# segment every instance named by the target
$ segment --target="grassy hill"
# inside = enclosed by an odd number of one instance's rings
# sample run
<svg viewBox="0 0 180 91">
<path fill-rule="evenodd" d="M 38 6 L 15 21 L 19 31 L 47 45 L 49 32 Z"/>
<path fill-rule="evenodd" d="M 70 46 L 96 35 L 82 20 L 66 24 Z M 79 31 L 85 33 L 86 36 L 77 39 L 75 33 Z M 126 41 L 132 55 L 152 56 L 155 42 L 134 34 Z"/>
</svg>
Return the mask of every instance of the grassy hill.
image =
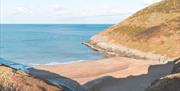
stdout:
<svg viewBox="0 0 180 91">
<path fill-rule="evenodd" d="M 164 0 L 162 1 L 154 4 L 138 12 L 121 22 L 98 34 L 96 35 L 100 35 L 106 38 L 106 39 L 109 43 L 117 45 L 122 45 L 131 48 L 139 50 L 145 52 L 149 52 L 157 54 L 165 55 L 169 57 L 180 57 L 180 0 Z"/>
</svg>

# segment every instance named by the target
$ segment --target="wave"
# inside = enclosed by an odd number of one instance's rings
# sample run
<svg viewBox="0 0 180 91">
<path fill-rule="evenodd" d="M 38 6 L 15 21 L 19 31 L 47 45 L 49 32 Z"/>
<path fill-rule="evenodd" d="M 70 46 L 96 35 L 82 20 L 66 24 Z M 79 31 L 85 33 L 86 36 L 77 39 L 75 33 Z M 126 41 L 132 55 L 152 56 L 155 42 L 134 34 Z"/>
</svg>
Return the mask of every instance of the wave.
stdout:
<svg viewBox="0 0 180 91">
<path fill-rule="evenodd" d="M 29 64 L 29 66 L 35 66 L 46 65 L 50 65 L 48 66 L 54 65 L 65 64 L 78 63 L 88 61 L 86 60 L 78 60 L 76 61 L 63 62 L 52 62 L 45 64 Z"/>
</svg>

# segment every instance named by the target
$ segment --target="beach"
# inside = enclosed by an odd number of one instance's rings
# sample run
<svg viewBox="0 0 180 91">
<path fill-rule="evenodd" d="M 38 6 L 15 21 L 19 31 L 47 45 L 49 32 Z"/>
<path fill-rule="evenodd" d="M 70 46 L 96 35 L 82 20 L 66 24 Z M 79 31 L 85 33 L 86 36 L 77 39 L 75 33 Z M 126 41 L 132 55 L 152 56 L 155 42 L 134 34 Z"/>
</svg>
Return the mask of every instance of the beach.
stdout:
<svg viewBox="0 0 180 91">
<path fill-rule="evenodd" d="M 0 91 L 180 91 L 180 0 L 142 0 L 134 2 L 127 0 L 122 1 L 118 0 L 69 0 L 16 0 L 2 0 L 2 11 L 0 15 L 1 19 L 0 30 Z"/>
<path fill-rule="evenodd" d="M 66 64 L 50 65 L 40 65 L 35 67 L 35 68 L 52 72 L 53 73 L 59 74 L 59 75 L 67 77 L 77 81 L 82 85 L 93 80 L 107 76 L 111 76 L 117 78 L 126 78 L 130 76 L 138 76 L 146 74 L 148 74 L 149 68 L 154 65 L 161 65 L 166 64 L 158 61 L 149 60 L 145 60 L 135 59 L 123 57 L 113 57 L 109 58 L 97 60 L 94 60 L 82 62 Z M 163 69 L 159 69 L 161 72 L 159 72 L 159 77 L 160 75 L 161 77 L 163 72 L 163 74 L 167 73 L 166 74 L 170 72 L 172 68 L 171 67 L 173 66 L 171 66 L 164 67 L 168 70 L 162 71 L 164 68 Z M 158 76 L 154 76 L 155 80 L 157 77 Z M 157 73 L 153 73 L 157 75 L 158 75 Z M 149 83 L 144 83 L 147 84 Z"/>
</svg>

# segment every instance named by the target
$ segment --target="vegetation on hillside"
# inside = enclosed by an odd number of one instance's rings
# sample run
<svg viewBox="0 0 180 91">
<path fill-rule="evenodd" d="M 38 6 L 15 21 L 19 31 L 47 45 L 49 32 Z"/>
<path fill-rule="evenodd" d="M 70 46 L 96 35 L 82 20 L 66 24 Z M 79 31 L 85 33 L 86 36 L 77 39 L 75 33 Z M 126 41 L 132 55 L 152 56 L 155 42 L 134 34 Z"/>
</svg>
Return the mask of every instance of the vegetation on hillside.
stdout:
<svg viewBox="0 0 180 91">
<path fill-rule="evenodd" d="M 109 41 L 110 42 L 118 45 L 123 45 L 128 47 L 137 49 L 142 51 L 165 55 L 171 57 L 179 57 L 180 55 L 180 0 L 164 0 L 162 1 L 154 4 L 140 11 L 139 11 L 122 22 L 118 24 L 113 26 L 105 31 L 101 32 L 100 34 L 107 37 Z"/>
</svg>

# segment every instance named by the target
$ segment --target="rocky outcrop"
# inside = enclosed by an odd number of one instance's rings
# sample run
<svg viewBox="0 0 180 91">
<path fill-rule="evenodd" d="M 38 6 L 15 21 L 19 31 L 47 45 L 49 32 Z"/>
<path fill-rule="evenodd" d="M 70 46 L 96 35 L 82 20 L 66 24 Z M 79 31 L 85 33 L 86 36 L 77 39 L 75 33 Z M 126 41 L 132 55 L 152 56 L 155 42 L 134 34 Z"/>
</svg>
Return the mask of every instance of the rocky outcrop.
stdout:
<svg viewBox="0 0 180 91">
<path fill-rule="evenodd" d="M 180 91 L 180 73 L 176 73 L 178 74 L 167 75 L 169 76 L 163 77 L 162 78 L 158 80 L 153 83 L 152 84 L 150 87 L 145 90 L 146 91 Z"/>
<path fill-rule="evenodd" d="M 176 62 L 173 69 L 172 73 L 170 75 L 160 78 L 160 79 L 153 82 L 150 87 L 149 87 L 144 91 L 180 91 L 180 69 L 179 71 L 180 67 L 179 63 L 180 65 L 180 60 Z"/>
<path fill-rule="evenodd" d="M 162 62 L 166 62 L 174 60 L 176 58 L 171 58 L 167 56 L 158 54 L 154 54 L 150 52 L 144 52 L 136 49 L 125 47 L 127 46 L 120 45 L 116 45 L 103 40 L 99 41 L 100 40 L 95 38 L 98 38 L 96 37 L 101 35 L 98 35 L 97 35 L 93 37 L 92 36 L 91 40 L 88 41 L 84 43 L 84 44 L 93 49 L 97 51 L 99 51 L 106 54 L 108 56 L 119 56 L 128 57 L 132 58 L 141 59 L 156 60 Z"/>
<path fill-rule="evenodd" d="M 175 63 L 172 73 L 180 73 L 180 59 L 179 57 L 179 61 L 175 62 Z"/>
</svg>

